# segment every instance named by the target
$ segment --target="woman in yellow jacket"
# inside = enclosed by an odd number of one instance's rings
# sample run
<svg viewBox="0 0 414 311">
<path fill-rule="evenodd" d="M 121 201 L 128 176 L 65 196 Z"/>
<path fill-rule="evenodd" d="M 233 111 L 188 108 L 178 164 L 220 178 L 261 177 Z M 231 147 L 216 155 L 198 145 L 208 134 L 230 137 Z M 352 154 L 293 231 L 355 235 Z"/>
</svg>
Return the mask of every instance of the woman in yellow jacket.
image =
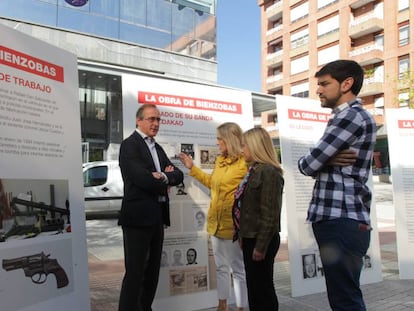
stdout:
<svg viewBox="0 0 414 311">
<path fill-rule="evenodd" d="M 231 280 L 231 272 L 233 276 L 234 289 L 237 311 L 242 311 L 247 305 L 247 292 L 245 274 L 242 251 L 238 244 L 233 242 L 233 230 L 232 209 L 234 201 L 234 194 L 237 188 L 247 171 L 247 167 L 244 159 L 241 153 L 242 148 L 241 144 L 242 134 L 241 128 L 236 123 L 229 122 L 221 124 L 217 129 L 217 144 L 221 154 L 216 159 L 213 172 L 210 175 L 194 165 L 191 157 L 183 153 L 180 154 L 180 159 L 185 166 L 190 170 L 189 175 L 194 177 L 210 190 L 211 200 L 207 218 L 207 232 L 209 233 L 212 244 L 216 267 L 217 275 L 217 287 L 219 303 L 217 311 L 228 311 L 227 301 L 230 296 Z"/>
</svg>

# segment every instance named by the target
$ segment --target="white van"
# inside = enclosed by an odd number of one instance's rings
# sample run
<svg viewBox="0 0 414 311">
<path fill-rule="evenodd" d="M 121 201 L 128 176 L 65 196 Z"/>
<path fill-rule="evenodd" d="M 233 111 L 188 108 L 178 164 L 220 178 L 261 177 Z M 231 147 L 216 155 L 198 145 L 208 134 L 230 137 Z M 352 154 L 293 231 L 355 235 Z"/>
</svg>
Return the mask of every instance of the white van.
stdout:
<svg viewBox="0 0 414 311">
<path fill-rule="evenodd" d="M 123 194 L 123 182 L 118 161 L 96 161 L 96 162 L 83 163 L 83 177 L 84 187 L 85 209 L 87 219 L 117 218 L 120 210 Z"/>
</svg>

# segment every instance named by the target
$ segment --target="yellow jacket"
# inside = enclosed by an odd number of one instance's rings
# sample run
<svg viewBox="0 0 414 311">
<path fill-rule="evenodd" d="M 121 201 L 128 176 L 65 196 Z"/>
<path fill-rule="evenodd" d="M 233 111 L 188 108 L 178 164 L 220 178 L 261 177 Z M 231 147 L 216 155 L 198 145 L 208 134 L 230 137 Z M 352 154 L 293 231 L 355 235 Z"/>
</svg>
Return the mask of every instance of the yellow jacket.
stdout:
<svg viewBox="0 0 414 311">
<path fill-rule="evenodd" d="M 190 170 L 189 175 L 194 177 L 211 191 L 210 195 L 211 197 L 210 206 L 207 218 L 207 232 L 211 235 L 224 239 L 232 239 L 233 235 L 233 230 L 232 209 L 234 201 L 234 194 L 237 188 L 247 171 L 247 166 L 243 157 L 240 157 L 236 160 L 222 156 L 218 156 L 215 165 L 213 172 L 209 174 L 205 172 L 198 167 L 194 166 Z"/>
</svg>

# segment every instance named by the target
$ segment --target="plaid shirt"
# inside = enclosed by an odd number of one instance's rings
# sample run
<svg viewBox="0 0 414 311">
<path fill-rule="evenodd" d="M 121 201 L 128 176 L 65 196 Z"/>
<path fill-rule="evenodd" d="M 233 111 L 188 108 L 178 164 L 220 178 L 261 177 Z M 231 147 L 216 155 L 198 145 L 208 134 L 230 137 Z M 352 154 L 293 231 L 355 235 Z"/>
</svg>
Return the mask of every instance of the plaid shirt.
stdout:
<svg viewBox="0 0 414 311">
<path fill-rule="evenodd" d="M 333 110 L 329 121 L 322 137 L 312 149 L 304 156 L 299 159 L 298 166 L 301 173 L 315 178 L 315 182 L 311 200 L 308 211 L 307 220 L 313 222 L 338 218 L 350 218 L 370 225 L 370 208 L 372 196 L 370 189 L 366 184 L 369 176 L 374 146 L 376 139 L 376 123 L 372 116 L 362 108 L 360 100 L 355 100 L 348 103 L 343 104 Z M 352 165 L 343 167 L 326 165 L 326 163 L 340 151 L 350 148 L 357 153 L 357 161 Z"/>
</svg>

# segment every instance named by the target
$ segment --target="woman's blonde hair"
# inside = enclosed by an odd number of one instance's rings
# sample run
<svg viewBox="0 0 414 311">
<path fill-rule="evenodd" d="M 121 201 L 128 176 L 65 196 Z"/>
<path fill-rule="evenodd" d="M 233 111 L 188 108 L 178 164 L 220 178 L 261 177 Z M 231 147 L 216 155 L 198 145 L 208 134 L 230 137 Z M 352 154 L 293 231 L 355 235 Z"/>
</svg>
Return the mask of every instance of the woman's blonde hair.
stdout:
<svg viewBox="0 0 414 311">
<path fill-rule="evenodd" d="M 243 133 L 243 143 L 246 144 L 249 149 L 253 162 L 263 163 L 272 165 L 279 169 L 281 173 L 282 171 L 281 165 L 278 159 L 278 156 L 272 142 L 271 138 L 269 134 L 265 129 L 261 128 L 253 128 Z"/>
<path fill-rule="evenodd" d="M 239 125 L 235 123 L 231 122 L 226 122 L 217 127 L 218 139 L 222 139 L 226 145 L 227 149 L 227 153 L 226 156 L 233 158 L 237 158 L 241 156 L 242 142 L 242 138 L 243 132 Z"/>
</svg>

